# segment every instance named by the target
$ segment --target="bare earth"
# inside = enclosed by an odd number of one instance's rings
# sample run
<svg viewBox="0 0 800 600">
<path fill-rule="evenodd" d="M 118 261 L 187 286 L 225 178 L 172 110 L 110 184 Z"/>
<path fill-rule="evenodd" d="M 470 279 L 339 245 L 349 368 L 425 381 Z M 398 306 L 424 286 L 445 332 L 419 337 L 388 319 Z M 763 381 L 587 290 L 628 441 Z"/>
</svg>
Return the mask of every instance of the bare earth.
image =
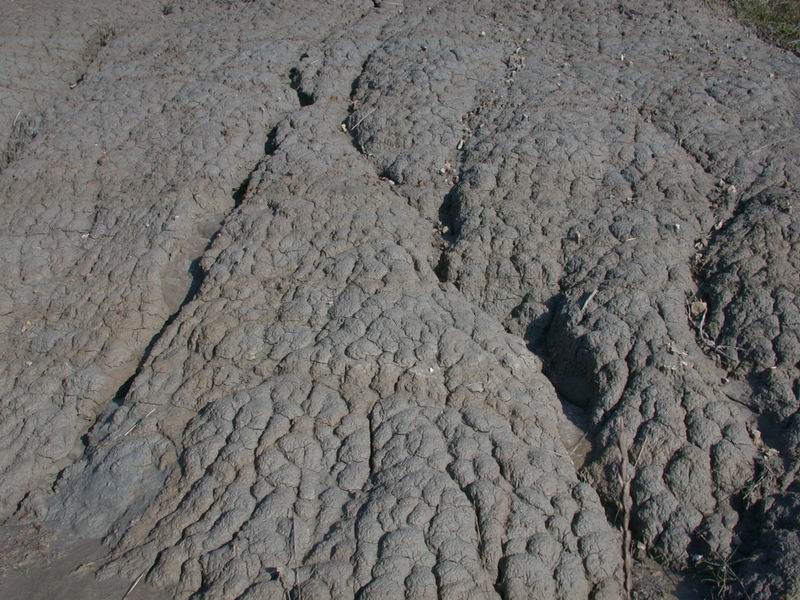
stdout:
<svg viewBox="0 0 800 600">
<path fill-rule="evenodd" d="M 395 599 L 400 598 L 703 598 L 713 594 L 756 600 L 800 597 L 800 58 L 760 40 L 713 3 L 684 0 L 517 2 L 182 0 L 0 0 L 0 598 Z"/>
</svg>

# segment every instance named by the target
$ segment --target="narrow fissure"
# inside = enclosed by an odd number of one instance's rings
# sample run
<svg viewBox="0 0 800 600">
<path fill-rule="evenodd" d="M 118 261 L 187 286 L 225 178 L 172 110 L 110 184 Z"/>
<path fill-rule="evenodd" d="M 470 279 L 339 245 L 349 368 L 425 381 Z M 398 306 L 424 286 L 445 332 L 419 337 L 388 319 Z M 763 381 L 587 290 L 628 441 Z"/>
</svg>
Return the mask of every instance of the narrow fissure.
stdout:
<svg viewBox="0 0 800 600">
<path fill-rule="evenodd" d="M 552 361 L 546 349 L 546 343 L 557 308 L 562 296 L 560 292 L 551 297 L 546 304 L 548 310 L 526 326 L 525 342 L 528 349 L 542 361 L 544 374 L 552 385 L 560 402 L 565 419 L 572 428 L 571 434 L 575 442 L 571 445 L 564 443 L 571 455 L 576 454 L 577 461 L 581 466 L 593 449 L 592 440 L 593 434 L 589 427 L 585 409 L 579 404 L 572 401 L 569 394 L 560 389 L 559 380 L 552 368 Z M 457 147 L 455 160 L 456 166 L 452 185 L 443 198 L 438 211 L 438 220 L 434 226 L 434 237 L 439 251 L 433 271 L 441 283 L 451 282 L 449 254 L 461 234 L 463 223 L 460 213 L 461 209 L 457 187 L 463 176 L 464 156 L 466 152 L 466 142 L 472 129 L 471 112 L 467 116 L 467 135 L 461 139 Z M 353 80 L 350 97 L 350 112 L 344 124 L 354 147 L 366 158 L 370 157 L 360 145 L 357 138 L 357 128 L 372 113 L 361 114 L 357 109 L 356 93 L 366 70 L 370 56 L 362 64 L 360 74 Z M 523 61 L 518 58 L 519 51 L 512 56 L 517 59 L 514 63 L 512 71 L 518 70 Z M 378 172 L 380 178 L 395 183 L 388 174 Z M 507 333 L 513 333 L 505 325 Z"/>
<path fill-rule="evenodd" d="M 546 311 L 533 320 L 525 324 L 524 340 L 529 351 L 542 361 L 542 373 L 551 384 L 560 403 L 561 417 L 558 424 L 559 436 L 581 480 L 596 489 L 595 485 L 585 474 L 583 467 L 595 450 L 594 438 L 600 426 L 592 427 L 586 408 L 579 403 L 574 401 L 569 389 L 564 389 L 563 376 L 554 369 L 554 358 L 548 350 L 548 341 L 560 303 L 563 299 L 563 291 L 559 284 L 559 291 L 546 302 Z M 434 271 L 442 283 L 452 282 L 449 270 L 449 253 L 458 240 L 463 225 L 457 191 L 457 184 L 463 174 L 459 172 L 456 182 L 444 198 L 440 207 L 438 231 L 441 241 L 441 251 Z M 598 493 L 608 521 L 612 527 L 620 524 L 614 513 L 618 511 L 615 501 Z M 502 599 L 506 597 L 502 586 L 503 564 L 502 559 L 498 565 L 498 575 L 494 585 L 495 590 Z M 519 320 L 525 300 L 508 315 L 513 320 Z M 507 333 L 517 336 L 505 322 L 503 326 Z M 464 154 L 460 146 L 459 159 Z M 463 165 L 463 160 L 459 160 L 459 165 Z"/>
<path fill-rule="evenodd" d="M 503 575 L 506 569 L 506 559 L 502 557 L 498 563 L 497 577 L 494 583 L 494 588 L 498 596 L 502 600 L 507 600 L 508 596 L 505 591 L 502 583 Z"/>
<path fill-rule="evenodd" d="M 551 357 L 547 351 L 547 340 L 562 293 L 561 291 L 548 299 L 546 312 L 528 325 L 526 333 L 523 337 L 529 350 L 541 360 L 543 365 L 542 373 L 551 383 L 561 404 L 560 408 L 574 441 L 572 445 L 564 444 L 580 476 L 583 464 L 594 450 L 593 439 L 598 427 L 591 428 L 584 408 L 570 400 L 558 384 L 560 378 L 553 373 Z M 460 215 L 461 209 L 458 192 L 458 185 L 462 178 L 467 135 L 457 146 L 455 162 L 456 166 L 452 186 L 445 194 L 438 211 L 438 220 L 434 226 L 434 236 L 438 244 L 439 253 L 433 271 L 441 283 L 452 283 L 449 265 L 449 254 L 462 232 L 463 222 Z M 360 74 L 353 80 L 350 98 L 350 112 L 343 124 L 343 130 L 349 134 L 353 145 L 368 161 L 370 156 L 357 140 L 357 129 L 374 111 L 358 111 L 356 93 L 369 61 L 368 56 L 362 65 Z M 504 558 L 498 562 L 498 573 L 494 588 L 500 598 L 507 597 L 502 585 Z M 617 522 L 612 517 L 614 506 L 612 501 L 605 499 L 598 493 L 611 525 Z M 514 72 L 525 62 L 518 51 L 513 54 L 514 64 L 509 66 L 512 81 Z M 380 178 L 395 183 L 386 173 L 375 172 Z M 594 488 L 593 483 L 584 476 L 579 478 Z M 561 422 L 558 431 L 564 441 Z M 505 332 L 513 334 L 508 327 L 504 325 Z M 371 473 L 375 468 L 370 464 Z M 472 131 L 468 125 L 467 132 Z"/>
<path fill-rule="evenodd" d="M 459 218 L 459 208 L 457 196 L 455 190 L 457 182 L 445 196 L 438 212 L 438 222 L 435 228 L 435 233 L 439 236 L 440 250 L 434 271 L 440 282 L 445 283 L 449 281 L 449 262 L 448 253 L 455 243 L 460 233 L 461 224 Z"/>
<path fill-rule="evenodd" d="M 159 340 L 173 323 L 184 308 L 195 299 L 201 287 L 205 276 L 205 272 L 200 264 L 202 257 L 210 247 L 216 237 L 219 229 L 211 237 L 199 256 L 192 260 L 188 269 L 191 279 L 186 293 L 178 308 L 173 313 L 169 315 L 160 328 L 151 338 L 144 350 L 133 374 L 121 384 L 114 394 L 110 406 L 114 408 L 102 412 L 95 421 L 81 438 L 85 451 L 90 448 L 91 440 L 91 435 L 99 423 L 107 423 L 112 417 L 116 409 L 121 405 L 128 394 L 134 381 L 141 373 Z M 53 485 L 55 486 L 62 473 L 60 472 Z M 239 190 L 234 195 L 234 200 Z"/>
<path fill-rule="evenodd" d="M 213 244 L 220 231 L 229 217 L 238 209 L 246 198 L 254 175 L 261 163 L 260 159 L 243 180 L 241 184 L 232 190 L 231 197 L 234 203 L 220 221 L 219 226 L 209 238 L 202 251 L 191 261 L 187 270 L 190 276 L 190 281 L 185 295 L 177 309 L 170 314 L 159 329 L 151 338 L 143 351 L 134 373 L 121 384 L 113 395 L 108 409 L 101 412 L 80 439 L 84 447 L 84 454 L 88 451 L 91 445 L 91 435 L 98 425 L 109 422 L 117 408 L 121 405 L 128 394 L 136 378 L 140 375 L 158 342 L 188 304 L 192 302 L 200 292 L 206 274 L 201 264 L 203 257 Z M 277 147 L 276 137 L 277 131 L 277 126 L 271 129 L 264 146 L 265 157 L 271 155 Z M 51 489 L 54 489 L 67 467 L 58 472 Z"/>
<path fill-rule="evenodd" d="M 106 408 L 98 413 L 92 423 L 79 438 L 83 448 L 83 459 L 91 451 L 92 434 L 98 426 L 109 422 L 130 391 L 133 383 L 143 370 L 158 342 L 188 304 L 196 298 L 200 291 L 206 274 L 201 265 L 202 258 L 209 249 L 227 220 L 241 205 L 246 198 L 253 176 L 261 162 L 260 160 L 247 175 L 240 185 L 233 189 L 231 196 L 233 204 L 220 221 L 220 225 L 209 238 L 202 251 L 191 261 L 187 270 L 190 276 L 190 281 L 185 295 L 178 308 L 169 315 L 160 328 L 151 338 L 145 347 L 134 371 L 117 389 Z M 270 132 L 264 146 L 265 156 L 269 156 L 278 147 L 275 140 L 277 127 L 274 127 Z M 58 471 L 49 489 L 54 492 L 73 460 Z M 24 510 L 24 497 L 18 505 L 12 516 L 19 514 L 20 510 Z"/>
<path fill-rule="evenodd" d="M 191 276 L 191 280 L 184 298 L 179 306 L 164 322 L 159 330 L 153 335 L 144 349 L 133 374 L 126 379 L 117 389 L 106 409 L 99 412 L 84 434 L 80 436 L 80 441 L 83 446 L 83 458 L 85 458 L 92 447 L 92 435 L 98 426 L 109 423 L 117 409 L 120 407 L 128 394 L 136 378 L 141 374 L 157 343 L 176 319 L 183 309 L 187 305 L 197 296 L 202 285 L 205 274 L 200 264 L 202 257 L 212 244 L 219 230 L 217 230 L 211 237 L 200 255 L 191 261 L 188 272 Z M 56 475 L 50 487 L 51 492 L 55 492 L 57 486 L 72 463 L 63 467 Z M 17 508 L 15 514 L 22 508 L 22 501 Z M 229 212 L 221 223 L 228 217 Z"/>
<path fill-rule="evenodd" d="M 96 61 L 102 49 L 106 47 L 115 34 L 114 28 L 108 25 L 99 26 L 90 38 L 83 52 L 84 60 L 84 70 L 73 83 L 69 85 L 69 89 L 74 89 L 85 80 L 89 67 Z"/>
<path fill-rule="evenodd" d="M 348 115 L 343 124 L 343 128 L 350 136 L 352 145 L 361 153 L 365 155 L 367 154 L 360 146 L 356 138 L 355 131 L 357 128 L 366 117 L 362 117 L 356 107 L 358 103 L 356 96 L 360 82 L 363 77 L 372 54 L 370 53 L 362 62 L 359 73 L 352 81 L 349 99 Z"/>
<path fill-rule="evenodd" d="M 722 237 L 727 233 L 728 229 L 755 199 L 747 197 L 749 190 L 743 190 L 739 198 L 746 198 L 735 203 L 728 190 L 718 190 L 718 195 L 710 200 L 711 208 L 714 213 L 714 225 L 703 237 L 695 241 L 696 252 L 689 265 L 694 289 L 691 295 L 687 295 L 686 306 L 686 317 L 700 351 L 725 372 L 722 393 L 731 401 L 741 404 L 749 410 L 758 413 L 758 407 L 746 399 L 758 397 L 764 383 L 754 374 L 742 373 L 733 359 L 741 349 L 720 344 L 719 339 L 720 331 L 712 337 L 706 333 L 706 327 L 713 307 L 712 294 L 707 283 L 714 275 L 709 254 L 712 248 L 725 243 Z M 772 425 L 764 422 L 765 429 L 771 430 Z M 750 393 L 744 394 L 742 389 L 748 389 Z"/>
<path fill-rule="evenodd" d="M 295 91 L 299 103 L 301 107 L 306 107 L 314 104 L 315 100 L 312 94 L 310 94 L 303 90 L 302 85 L 302 74 L 297 67 L 293 67 L 290 71 L 289 75 L 291 88 Z"/>
</svg>

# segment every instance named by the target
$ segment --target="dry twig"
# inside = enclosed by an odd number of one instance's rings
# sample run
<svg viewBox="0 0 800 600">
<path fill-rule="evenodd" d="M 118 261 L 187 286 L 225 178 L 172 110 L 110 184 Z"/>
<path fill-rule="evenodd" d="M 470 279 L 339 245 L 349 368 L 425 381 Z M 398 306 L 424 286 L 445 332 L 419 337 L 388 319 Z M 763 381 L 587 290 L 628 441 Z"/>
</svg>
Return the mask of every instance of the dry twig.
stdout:
<svg viewBox="0 0 800 600">
<path fill-rule="evenodd" d="M 143 417 L 137 421 L 124 433 L 122 437 L 126 437 L 129 434 L 145 419 L 155 412 L 156 408 L 157 407 L 154 407 Z"/>
<path fill-rule="evenodd" d="M 631 548 L 632 548 L 632 538 L 630 526 L 631 507 L 630 484 L 631 478 L 628 471 L 629 466 L 627 449 L 624 440 L 624 435 L 620 434 L 618 441 L 618 447 L 621 455 L 620 472 L 620 482 L 622 486 L 622 497 L 623 521 L 622 525 L 623 533 L 623 544 L 622 548 L 624 575 L 624 591 L 626 600 L 631 600 L 633 580 Z M 622 420 L 619 418 L 619 430 L 622 431 Z"/>
<path fill-rule="evenodd" d="M 593 300 L 598 291 L 596 288 L 594 291 L 592 291 L 583 303 L 581 307 L 581 312 L 583 312 L 591 301 Z"/>
<path fill-rule="evenodd" d="M 144 570 L 134 581 L 129 588 L 121 600 L 125 600 L 132 592 L 136 587 L 145 574 Z"/>
</svg>

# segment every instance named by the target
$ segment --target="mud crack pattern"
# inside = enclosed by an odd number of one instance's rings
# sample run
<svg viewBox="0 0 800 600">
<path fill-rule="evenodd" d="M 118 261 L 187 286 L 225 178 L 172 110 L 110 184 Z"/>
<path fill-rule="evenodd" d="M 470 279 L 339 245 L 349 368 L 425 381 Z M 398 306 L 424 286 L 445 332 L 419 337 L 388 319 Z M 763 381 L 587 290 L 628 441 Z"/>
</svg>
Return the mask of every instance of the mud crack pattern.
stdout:
<svg viewBox="0 0 800 600">
<path fill-rule="evenodd" d="M 637 550 L 673 569 L 702 570 L 721 556 L 735 566 L 728 593 L 750 598 L 792 597 L 800 588 L 800 337 L 797 187 L 800 182 L 800 59 L 761 42 L 707 5 L 689 2 L 617 4 L 578 0 L 558 3 L 306 2 L 80 3 L 81 15 L 26 2 L 0 28 L 0 85 L 14 92 L 0 98 L 0 210 L 2 366 L 0 376 L 0 518 L 46 520 L 57 528 L 103 538 L 111 553 L 98 576 L 141 577 L 178 598 L 619 598 L 623 594 L 622 511 L 627 510 Z M 559 435 L 560 397 L 585 408 L 592 451 L 579 471 Z"/>
</svg>

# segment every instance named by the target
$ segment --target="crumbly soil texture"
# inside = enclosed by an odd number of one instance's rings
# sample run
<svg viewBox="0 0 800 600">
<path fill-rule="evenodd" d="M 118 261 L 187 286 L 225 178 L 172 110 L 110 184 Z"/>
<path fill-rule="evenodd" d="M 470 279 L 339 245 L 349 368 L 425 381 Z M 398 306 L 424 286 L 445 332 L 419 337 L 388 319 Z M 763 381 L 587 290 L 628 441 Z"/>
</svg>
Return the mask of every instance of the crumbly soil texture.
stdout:
<svg viewBox="0 0 800 600">
<path fill-rule="evenodd" d="M 724 597 L 757 600 L 800 597 L 800 58 L 762 41 L 714 4 L 695 0 L 537 1 L 0 0 L 0 594 L 3 598 L 356 599 L 432 598 L 581 599 Z"/>
</svg>

